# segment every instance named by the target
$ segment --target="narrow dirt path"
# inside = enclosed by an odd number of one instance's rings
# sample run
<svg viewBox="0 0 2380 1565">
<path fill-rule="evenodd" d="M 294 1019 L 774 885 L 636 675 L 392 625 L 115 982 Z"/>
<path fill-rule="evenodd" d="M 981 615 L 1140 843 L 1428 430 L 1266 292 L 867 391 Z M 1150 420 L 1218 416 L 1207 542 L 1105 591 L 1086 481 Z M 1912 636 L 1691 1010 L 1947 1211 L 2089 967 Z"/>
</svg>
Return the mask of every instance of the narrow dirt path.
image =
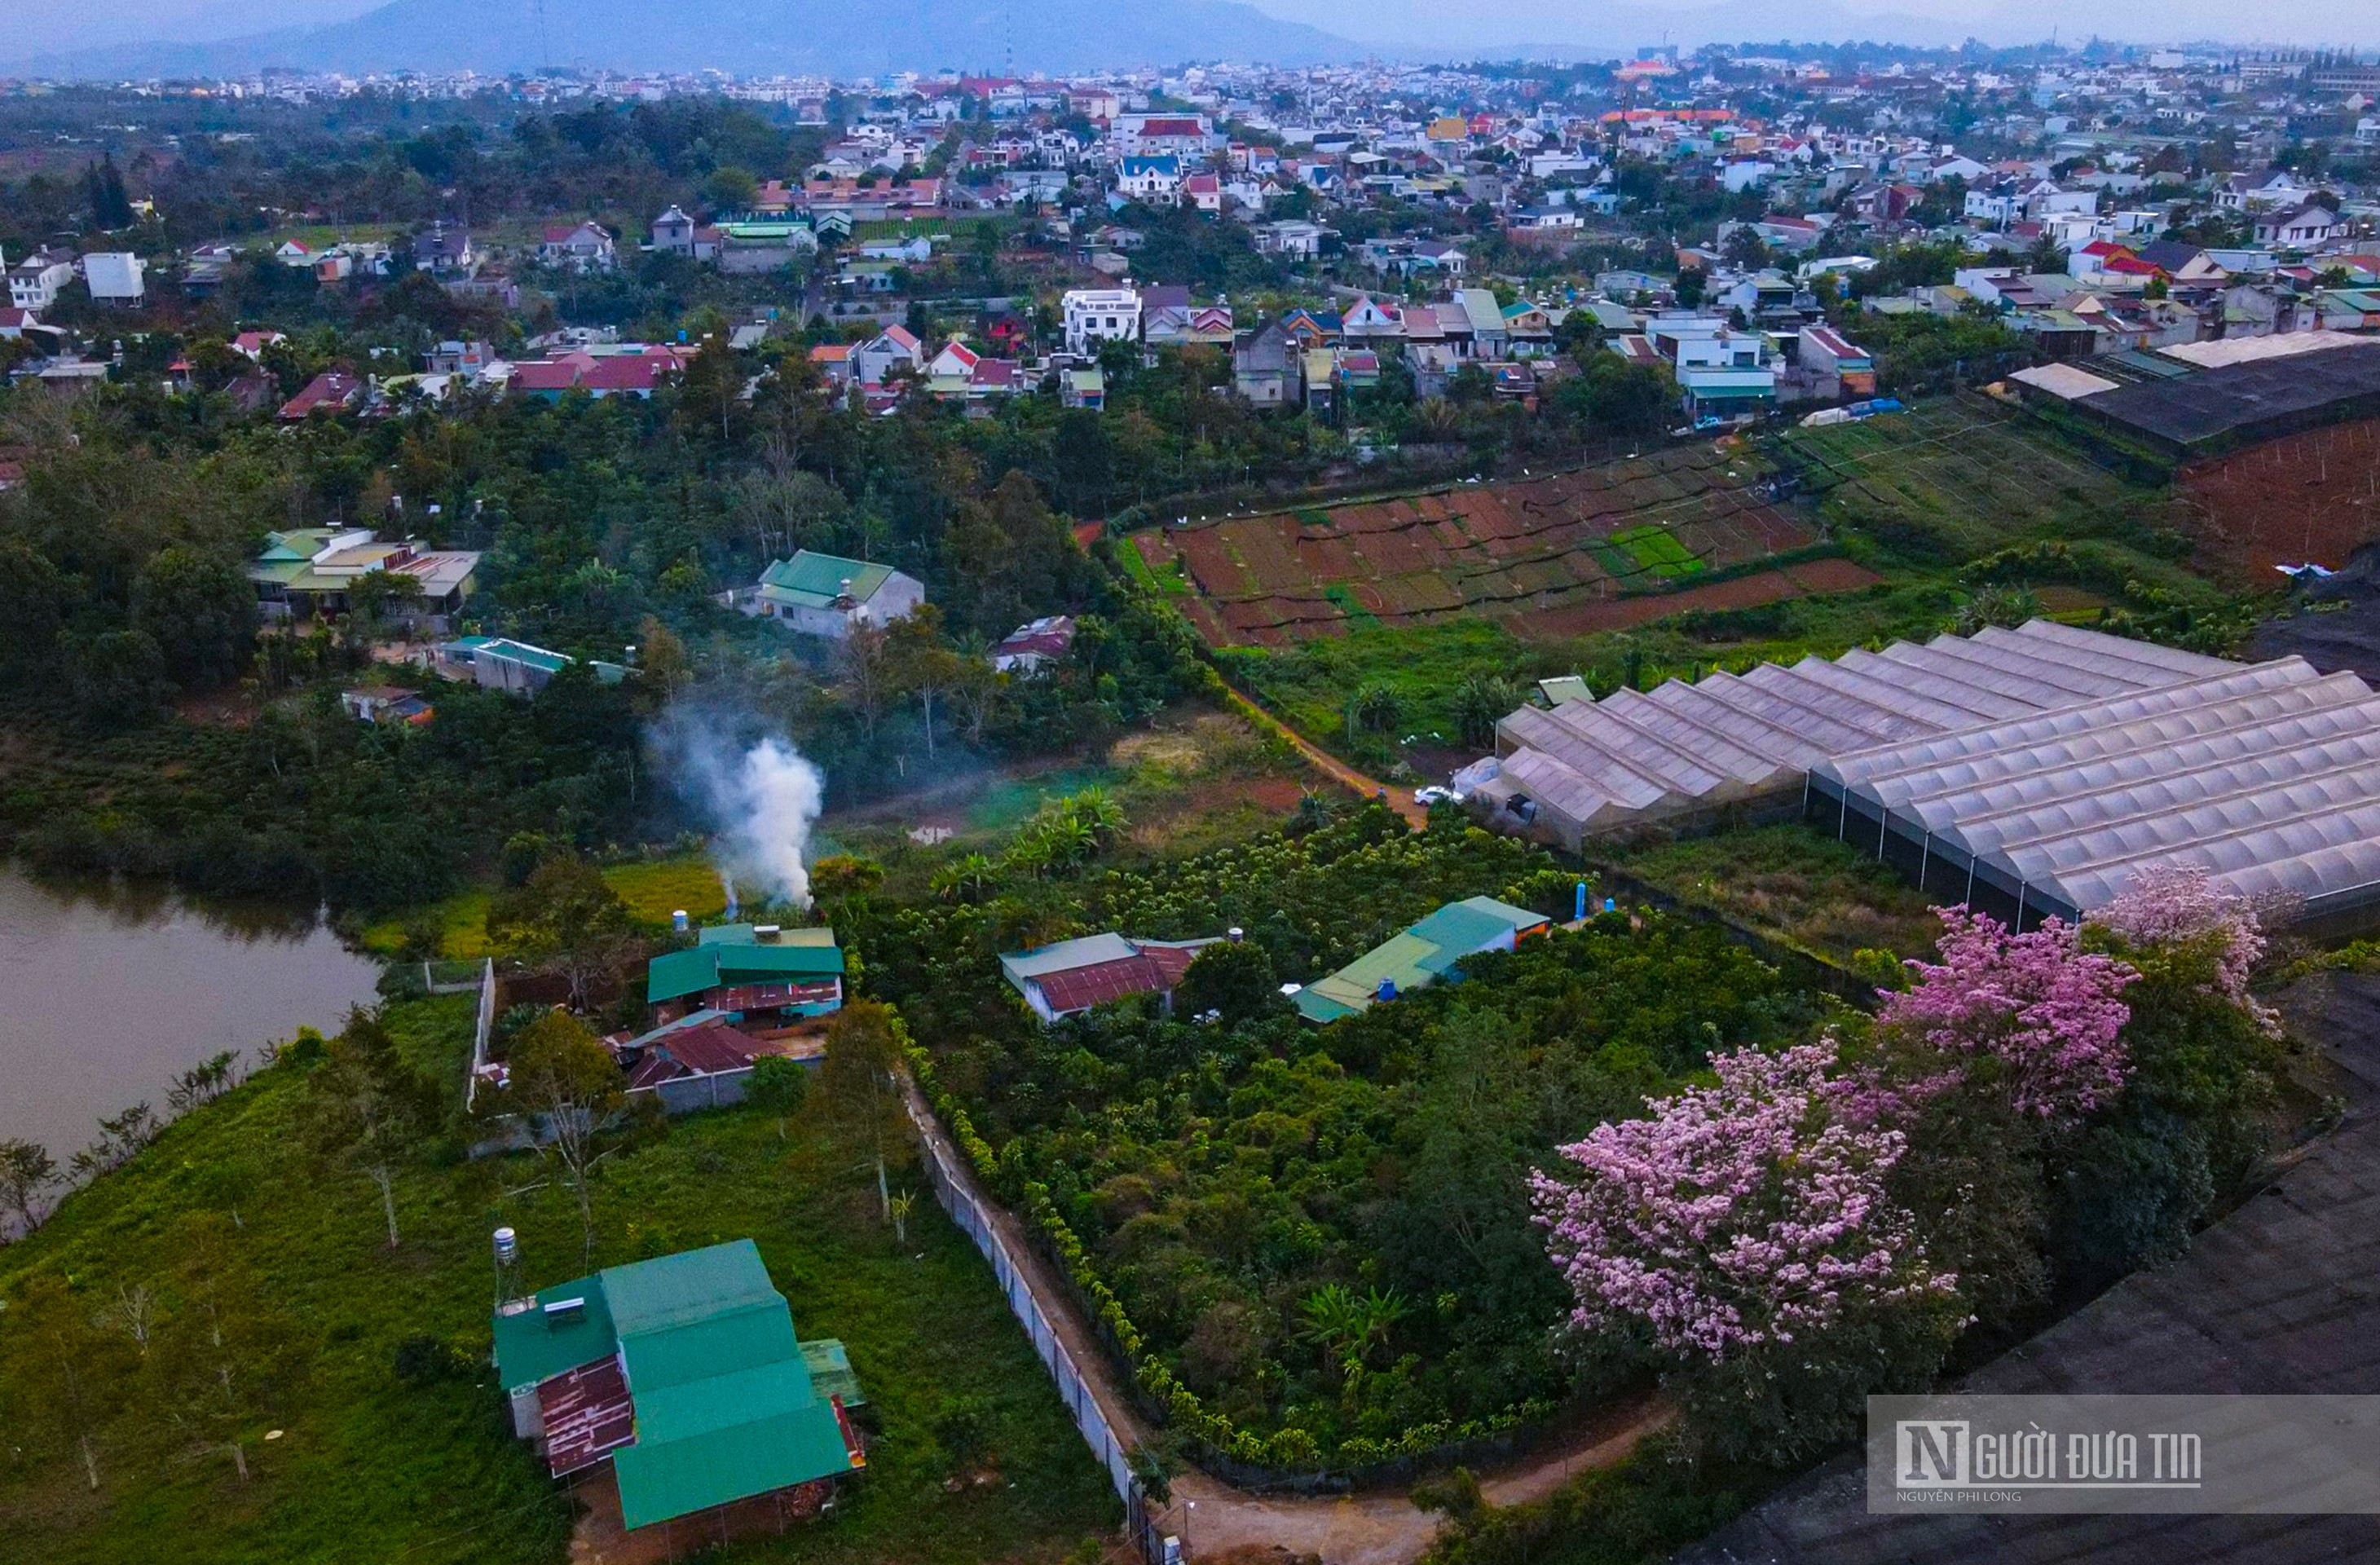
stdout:
<svg viewBox="0 0 2380 1565">
<path fill-rule="evenodd" d="M 1408 823 L 1417 828 L 1427 824 L 1427 810 L 1406 793 L 1368 776 L 1324 750 L 1236 690 L 1224 687 L 1229 703 L 1260 728 L 1283 737 L 1318 771 L 1366 799 L 1379 795 Z"/>
<path fill-rule="evenodd" d="M 1244 1546 L 1280 1547 L 1321 1558 L 1325 1565 L 1411 1565 L 1439 1530 L 1439 1516 L 1416 1508 L 1401 1493 L 1384 1492 L 1330 1497 L 1259 1496 L 1235 1488 L 1195 1467 L 1173 1477 L 1164 1527 L 1183 1539 L 1184 1554 L 1209 1556 Z M 911 1084 L 905 1086 L 913 1121 L 995 1228 L 1111 1428 L 1123 1441 L 1137 1445 L 1152 1436 L 1148 1423 L 1120 1389 L 1104 1346 L 1077 1314 L 1073 1299 L 1013 1214 L 980 1188 L 965 1159 Z M 1672 1416 L 1666 1404 L 1648 1397 L 1617 1405 L 1512 1463 L 1479 1473 L 1483 1492 L 1493 1503 L 1505 1506 L 1544 1497 L 1576 1473 L 1615 1463 Z"/>
</svg>

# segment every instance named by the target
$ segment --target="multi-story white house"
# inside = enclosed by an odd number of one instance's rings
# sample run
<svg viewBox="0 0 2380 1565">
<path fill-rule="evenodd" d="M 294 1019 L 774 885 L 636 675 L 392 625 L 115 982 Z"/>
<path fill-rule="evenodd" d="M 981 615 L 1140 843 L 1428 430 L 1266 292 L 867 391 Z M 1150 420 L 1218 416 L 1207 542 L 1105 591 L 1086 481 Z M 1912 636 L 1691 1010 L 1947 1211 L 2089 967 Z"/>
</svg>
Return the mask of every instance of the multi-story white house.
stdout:
<svg viewBox="0 0 2380 1565">
<path fill-rule="evenodd" d="M 42 247 L 7 271 L 11 304 L 19 309 L 42 310 L 55 305 L 59 290 L 75 276 L 74 256 L 67 252 Z"/>
<path fill-rule="evenodd" d="M 1067 290 L 1062 300 L 1064 340 L 1067 352 L 1085 357 L 1097 352 L 1097 345 L 1108 340 L 1138 341 L 1141 330 L 1142 300 L 1136 289 L 1125 288 Z"/>
<path fill-rule="evenodd" d="M 1172 156 L 1157 157 L 1128 157 L 1123 160 L 1118 178 L 1118 191 L 1128 198 L 1148 202 L 1172 202 L 1183 180 L 1179 159 Z"/>
</svg>

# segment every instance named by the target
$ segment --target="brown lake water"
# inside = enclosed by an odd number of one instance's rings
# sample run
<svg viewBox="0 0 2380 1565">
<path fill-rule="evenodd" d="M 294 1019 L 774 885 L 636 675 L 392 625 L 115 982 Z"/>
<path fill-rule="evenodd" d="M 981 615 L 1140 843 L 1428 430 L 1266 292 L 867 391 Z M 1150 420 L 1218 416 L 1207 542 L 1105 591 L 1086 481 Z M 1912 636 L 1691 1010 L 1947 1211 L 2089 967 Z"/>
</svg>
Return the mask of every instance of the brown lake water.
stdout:
<svg viewBox="0 0 2380 1565">
<path fill-rule="evenodd" d="M 26 1137 L 43 1142 L 60 1160 L 95 1137 L 97 1120 L 144 1100 L 163 1114 L 167 1086 L 181 1072 L 228 1048 L 242 1052 L 244 1074 L 260 1045 L 290 1037 L 303 1024 L 335 1031 L 351 1005 L 373 1001 L 379 965 L 345 949 L 311 912 L 278 907 L 195 905 L 159 889 L 35 881 L 0 864 L 0 1138 Z"/>
</svg>

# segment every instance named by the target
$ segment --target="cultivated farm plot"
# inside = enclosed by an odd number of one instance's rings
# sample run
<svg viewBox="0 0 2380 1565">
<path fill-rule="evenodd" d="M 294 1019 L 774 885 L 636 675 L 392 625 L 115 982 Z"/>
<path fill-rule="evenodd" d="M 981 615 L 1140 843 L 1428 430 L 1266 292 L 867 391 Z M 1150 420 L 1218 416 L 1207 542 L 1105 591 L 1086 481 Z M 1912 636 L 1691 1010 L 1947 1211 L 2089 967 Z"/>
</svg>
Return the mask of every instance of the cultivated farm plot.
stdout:
<svg viewBox="0 0 2380 1565">
<path fill-rule="evenodd" d="M 1203 635 L 1217 645 L 1281 645 L 1370 622 L 1397 625 L 1439 623 L 1467 613 L 1498 615 L 1525 633 L 1543 616 L 1666 591 L 1706 573 L 1750 564 L 1815 541 L 1809 528 L 1779 509 L 1767 491 L 1771 467 L 1741 446 L 1694 445 L 1565 474 L 1144 531 L 1130 540 L 1152 578 L 1186 581 L 1194 591 L 1184 606 Z"/>
<path fill-rule="evenodd" d="M 1802 460 L 1808 487 L 1819 497 L 1822 516 L 1837 528 L 1864 531 L 1898 552 L 1949 560 L 1973 558 L 2033 535 L 2062 517 L 2096 517 L 2136 502 L 2143 492 L 2028 424 L 2021 416 L 1976 398 L 1939 398 L 1917 404 L 1906 412 L 1816 429 L 1795 429 L 1784 436 L 1789 448 Z"/>
<path fill-rule="evenodd" d="M 2184 468 L 2178 480 L 2187 524 L 2217 572 L 2238 585 L 2261 588 L 2277 583 L 2274 566 L 2308 562 L 2340 570 L 2357 551 L 2380 540 L 2380 419 L 2303 431 Z"/>
</svg>

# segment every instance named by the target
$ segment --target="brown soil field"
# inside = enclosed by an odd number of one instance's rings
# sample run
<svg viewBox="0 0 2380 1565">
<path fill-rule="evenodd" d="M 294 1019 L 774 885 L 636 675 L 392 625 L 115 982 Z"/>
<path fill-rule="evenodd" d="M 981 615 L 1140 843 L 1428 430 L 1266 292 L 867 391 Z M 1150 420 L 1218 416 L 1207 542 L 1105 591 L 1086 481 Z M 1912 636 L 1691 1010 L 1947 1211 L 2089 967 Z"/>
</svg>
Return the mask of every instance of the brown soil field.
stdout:
<svg viewBox="0 0 2380 1565">
<path fill-rule="evenodd" d="M 1628 624 L 1692 606 L 1697 589 L 1657 593 L 1641 612 L 1625 606 L 1663 578 L 1624 548 L 1605 543 L 1614 533 L 1658 526 L 1709 570 L 1739 565 L 1814 542 L 1810 528 L 1776 507 L 1766 491 L 1770 471 L 1759 458 L 1731 443 L 1675 449 L 1563 474 L 1215 521 L 1136 534 L 1132 543 L 1160 574 L 1181 567 L 1196 590 L 1183 607 L 1202 634 L 1215 644 L 1273 645 L 1342 632 L 1353 623 L 1427 624 L 1469 613 L 1490 613 L 1525 625 L 1548 613 L 1606 606 Z M 1780 578 L 1758 602 L 1797 591 Z M 1733 601 L 1743 589 L 1729 582 L 1710 589 Z"/>
<path fill-rule="evenodd" d="M 1523 635 L 1573 637 L 1632 626 L 1677 613 L 1755 607 L 1792 598 L 1862 590 L 1883 580 L 1879 576 L 1846 559 L 1823 559 L 1664 594 L 1639 596 L 1531 612 L 1514 618 L 1512 628 Z"/>
<path fill-rule="evenodd" d="M 2380 419 L 2308 431 L 2184 468 L 2177 486 L 2209 566 L 2239 587 L 2260 588 L 2276 585 L 2275 565 L 2310 561 L 2336 570 L 2344 568 L 2358 549 L 2380 540 Z"/>
</svg>

